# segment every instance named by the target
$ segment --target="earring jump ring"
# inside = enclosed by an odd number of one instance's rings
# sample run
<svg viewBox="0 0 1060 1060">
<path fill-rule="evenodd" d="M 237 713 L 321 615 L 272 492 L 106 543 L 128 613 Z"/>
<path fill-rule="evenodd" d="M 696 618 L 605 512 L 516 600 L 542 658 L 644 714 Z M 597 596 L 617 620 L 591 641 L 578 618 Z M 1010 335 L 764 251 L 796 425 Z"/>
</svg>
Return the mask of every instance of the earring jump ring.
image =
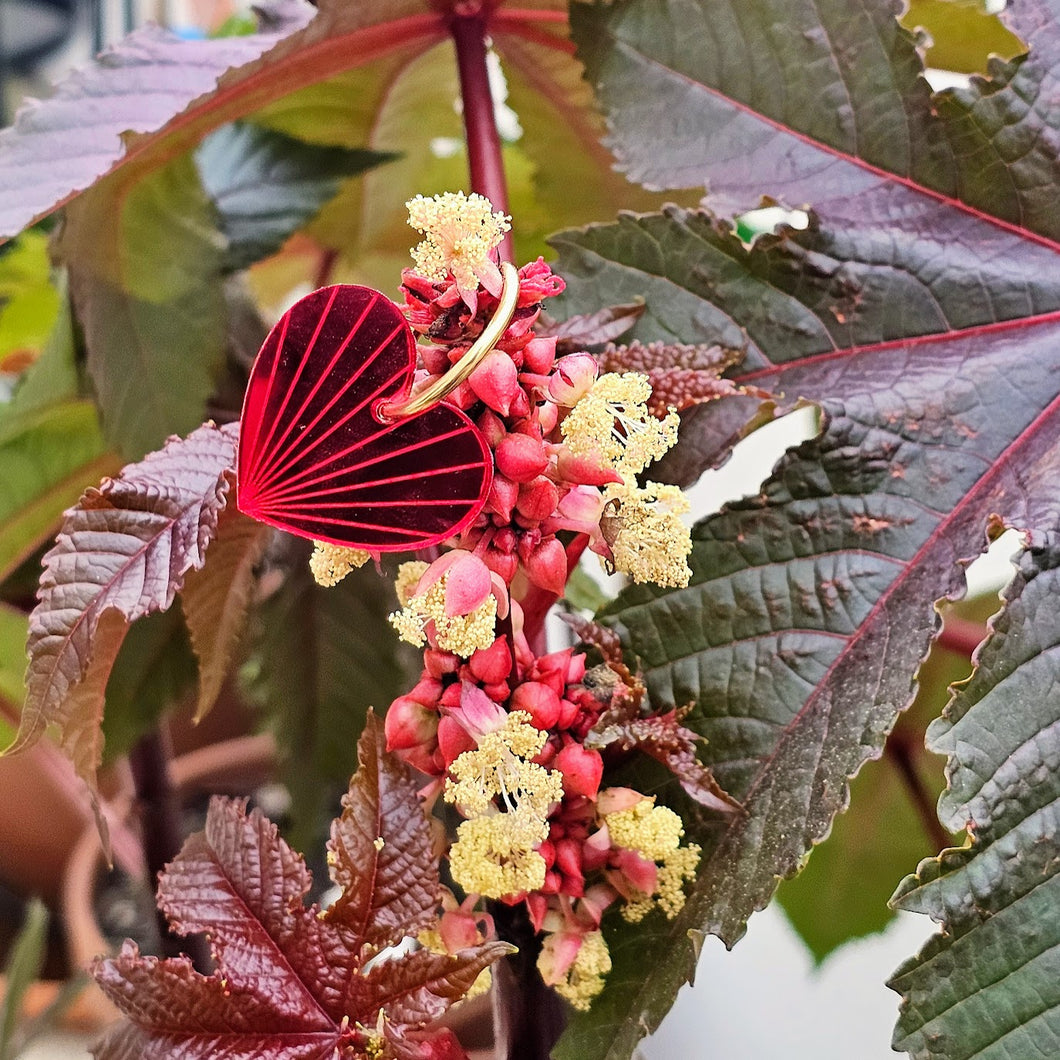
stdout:
<svg viewBox="0 0 1060 1060">
<path fill-rule="evenodd" d="M 438 404 L 468 378 L 494 347 L 510 324 L 516 307 L 519 291 L 518 272 L 510 262 L 503 262 L 500 266 L 503 283 L 500 301 L 496 312 L 468 351 L 438 380 L 402 402 L 389 403 L 379 411 L 385 419 L 394 420 L 415 416 Z"/>
</svg>

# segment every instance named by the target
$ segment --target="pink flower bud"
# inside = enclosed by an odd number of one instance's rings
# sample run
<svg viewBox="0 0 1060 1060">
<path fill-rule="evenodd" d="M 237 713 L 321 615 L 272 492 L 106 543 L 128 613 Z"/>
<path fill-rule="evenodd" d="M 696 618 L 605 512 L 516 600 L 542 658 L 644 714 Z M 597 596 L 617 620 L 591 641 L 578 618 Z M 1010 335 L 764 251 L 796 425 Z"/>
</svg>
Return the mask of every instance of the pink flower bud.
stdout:
<svg viewBox="0 0 1060 1060">
<path fill-rule="evenodd" d="M 548 465 L 548 457 L 542 442 L 523 434 L 508 434 L 496 449 L 496 461 L 498 469 L 510 479 L 516 482 L 529 482 L 545 471 Z"/>
<path fill-rule="evenodd" d="M 491 449 L 496 447 L 507 433 L 504 424 L 492 411 L 486 410 L 479 417 L 476 424 Z"/>
<path fill-rule="evenodd" d="M 572 455 L 564 446 L 558 446 L 556 473 L 560 480 L 571 483 L 598 486 L 622 482 L 622 478 L 615 469 L 608 465 L 604 465 L 590 457 Z"/>
<path fill-rule="evenodd" d="M 436 707 L 443 690 L 442 681 L 426 674 L 409 692 L 406 697 L 426 707 Z"/>
<path fill-rule="evenodd" d="M 538 967 L 546 984 L 553 985 L 562 981 L 567 975 L 581 948 L 582 938 L 580 934 L 574 931 L 562 931 L 547 935 L 543 943 L 541 955 L 538 960 Z"/>
<path fill-rule="evenodd" d="M 449 616 L 469 614 L 481 605 L 490 594 L 491 586 L 490 571 L 480 558 L 472 554 L 464 554 L 449 569 L 445 587 L 445 614 Z"/>
<path fill-rule="evenodd" d="M 495 349 L 475 368 L 468 381 L 475 394 L 490 408 L 503 415 L 507 416 L 514 398 L 520 390 L 517 369 L 510 356 Z"/>
<path fill-rule="evenodd" d="M 556 758 L 554 766 L 562 772 L 564 790 L 593 799 L 597 796 L 603 770 L 603 762 L 599 751 L 588 749 L 578 743 L 570 743 L 560 751 Z"/>
<path fill-rule="evenodd" d="M 606 884 L 602 883 L 593 886 L 588 889 L 579 905 L 579 912 L 590 919 L 594 926 L 598 927 L 604 912 L 615 900 L 617 896 L 613 888 Z"/>
<path fill-rule="evenodd" d="M 566 407 L 571 407 L 592 388 L 598 376 L 599 368 L 596 359 L 587 353 L 576 353 L 562 358 L 556 362 L 549 385 L 548 397 L 555 402 Z"/>
<path fill-rule="evenodd" d="M 540 522 L 554 513 L 559 501 L 559 495 L 556 486 L 546 476 L 539 476 L 529 483 L 524 484 L 520 487 L 516 507 L 520 514 L 526 518 L 535 522 Z"/>
<path fill-rule="evenodd" d="M 439 933 L 448 953 L 453 954 L 478 944 L 480 940 L 480 935 L 476 917 L 472 914 L 456 911 L 447 911 L 442 914 L 438 926 Z"/>
<path fill-rule="evenodd" d="M 499 552 L 491 548 L 483 558 L 487 566 L 507 583 L 511 582 L 515 575 L 518 565 L 518 559 L 516 555 Z"/>
<path fill-rule="evenodd" d="M 514 418 L 520 418 L 528 416 L 530 412 L 530 404 L 529 399 L 525 391 L 520 387 L 517 391 L 512 400 L 510 408 L 509 415 Z"/>
<path fill-rule="evenodd" d="M 454 654 L 436 649 L 429 649 L 424 652 L 424 663 L 425 669 L 429 675 L 439 680 L 448 675 L 456 673 L 460 666 L 460 658 Z"/>
<path fill-rule="evenodd" d="M 427 708 L 409 696 L 403 696 L 393 701 L 386 714 L 384 725 L 388 751 L 403 751 L 420 746 L 430 745 L 432 750 L 436 739 L 439 725 L 439 716 L 437 712 Z"/>
<path fill-rule="evenodd" d="M 432 375 L 440 375 L 447 371 L 450 366 L 448 355 L 449 351 L 447 347 L 441 346 L 418 345 L 416 349 L 428 372 Z"/>
<path fill-rule="evenodd" d="M 651 895 L 655 890 L 657 883 L 657 867 L 655 863 L 645 858 L 635 851 L 623 849 L 619 851 L 617 859 L 618 868 L 627 881 L 638 891 Z"/>
<path fill-rule="evenodd" d="M 445 688 L 439 702 L 439 706 L 450 710 L 459 708 L 462 696 L 462 687 L 458 684 L 452 684 Z"/>
<path fill-rule="evenodd" d="M 557 406 L 549 401 L 537 407 L 536 419 L 544 437 L 552 433 L 557 424 L 558 420 L 559 411 Z"/>
<path fill-rule="evenodd" d="M 565 698 L 561 699 L 561 712 L 556 726 L 561 730 L 565 730 L 570 728 L 578 717 L 581 709 L 578 705 Z"/>
<path fill-rule="evenodd" d="M 476 747 L 475 741 L 466 730 L 455 718 L 444 716 L 440 719 L 438 726 L 438 745 L 447 769 L 460 754 Z"/>
<path fill-rule="evenodd" d="M 529 341 L 523 349 L 524 365 L 528 371 L 543 375 L 550 371 L 555 361 L 555 354 L 557 341 L 555 337 L 535 337 Z"/>
<path fill-rule="evenodd" d="M 577 653 L 571 652 L 568 663 L 567 670 L 565 677 L 565 684 L 576 684 L 581 682 L 584 678 L 586 667 L 586 657 L 584 653 Z"/>
<path fill-rule="evenodd" d="M 453 710 L 452 715 L 476 740 L 481 737 L 502 727 L 507 719 L 507 712 L 495 702 L 481 689 L 469 682 L 465 682 L 460 686 L 461 692 L 460 705 L 458 709 Z"/>
<path fill-rule="evenodd" d="M 556 844 L 555 861 L 562 872 L 566 875 L 580 877 L 582 873 L 582 845 L 573 839 L 563 839 Z"/>
<path fill-rule="evenodd" d="M 648 797 L 632 789 L 621 787 L 611 787 L 600 792 L 597 801 L 598 812 L 603 815 L 630 809 Z"/>
<path fill-rule="evenodd" d="M 526 562 L 527 573 L 531 581 L 539 587 L 558 596 L 563 593 L 568 575 L 566 556 L 563 546 L 559 540 L 553 537 L 544 541 L 535 549 Z"/>
<path fill-rule="evenodd" d="M 477 680 L 487 684 L 505 681 L 511 672 L 512 664 L 511 654 L 506 637 L 498 637 L 489 648 L 476 650 L 472 655 L 469 661 L 470 670 Z"/>
<path fill-rule="evenodd" d="M 583 845 L 582 855 L 583 867 L 583 872 L 591 872 L 604 866 L 609 858 L 612 847 L 608 828 L 604 826 L 589 837 Z"/>
<path fill-rule="evenodd" d="M 506 703 L 510 696 L 510 686 L 505 680 L 500 682 L 488 683 L 483 685 L 482 689 L 490 699 L 499 704 Z"/>
<path fill-rule="evenodd" d="M 494 476 L 487 502 L 488 509 L 494 513 L 506 523 L 511 521 L 512 513 L 519 498 L 519 485 L 498 472 Z"/>
<path fill-rule="evenodd" d="M 538 729 L 547 731 L 555 725 L 560 713 L 560 697 L 548 686 L 538 682 L 530 681 L 519 685 L 513 692 L 510 703 L 510 709 L 526 711 L 530 715 L 532 724 Z"/>
<path fill-rule="evenodd" d="M 545 862 L 547 868 L 551 868 L 556 860 L 556 846 L 549 840 L 544 840 L 536 849 Z"/>
<path fill-rule="evenodd" d="M 532 892 L 526 896 L 527 909 L 535 932 L 540 932 L 548 907 L 548 901 L 546 897 L 537 892 Z"/>
</svg>

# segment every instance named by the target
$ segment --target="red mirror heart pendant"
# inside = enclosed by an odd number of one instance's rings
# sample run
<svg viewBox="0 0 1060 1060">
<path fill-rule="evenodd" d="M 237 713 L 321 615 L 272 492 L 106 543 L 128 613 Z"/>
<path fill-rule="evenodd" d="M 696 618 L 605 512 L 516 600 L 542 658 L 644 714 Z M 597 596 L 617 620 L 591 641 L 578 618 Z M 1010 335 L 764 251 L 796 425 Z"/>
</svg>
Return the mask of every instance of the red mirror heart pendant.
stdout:
<svg viewBox="0 0 1060 1060">
<path fill-rule="evenodd" d="M 337 285 L 315 291 L 295 304 L 273 327 L 253 365 L 242 414 L 237 473 L 237 507 L 248 516 L 301 536 L 373 551 L 408 551 L 437 544 L 466 528 L 483 507 L 491 485 L 493 460 L 485 440 L 465 413 L 444 403 L 391 423 L 379 413 L 385 404 L 402 402 L 410 393 L 416 361 L 415 339 L 400 309 L 381 294 L 363 286 Z"/>
</svg>

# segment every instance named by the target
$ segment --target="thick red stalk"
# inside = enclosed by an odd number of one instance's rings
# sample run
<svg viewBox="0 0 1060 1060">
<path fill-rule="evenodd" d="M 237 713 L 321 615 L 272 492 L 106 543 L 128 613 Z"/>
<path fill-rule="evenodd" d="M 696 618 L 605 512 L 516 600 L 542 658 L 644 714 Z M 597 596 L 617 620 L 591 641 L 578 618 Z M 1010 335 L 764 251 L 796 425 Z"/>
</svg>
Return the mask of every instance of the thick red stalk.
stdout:
<svg viewBox="0 0 1060 1060">
<path fill-rule="evenodd" d="M 463 116 L 469 163 L 471 190 L 488 198 L 498 212 L 508 213 L 508 198 L 499 131 L 496 124 L 493 98 L 489 82 L 486 42 L 486 20 L 480 12 L 472 14 L 452 14 L 449 26 L 455 44 L 463 109 Z M 499 248 L 502 260 L 513 261 L 511 239 L 508 234 Z"/>
</svg>

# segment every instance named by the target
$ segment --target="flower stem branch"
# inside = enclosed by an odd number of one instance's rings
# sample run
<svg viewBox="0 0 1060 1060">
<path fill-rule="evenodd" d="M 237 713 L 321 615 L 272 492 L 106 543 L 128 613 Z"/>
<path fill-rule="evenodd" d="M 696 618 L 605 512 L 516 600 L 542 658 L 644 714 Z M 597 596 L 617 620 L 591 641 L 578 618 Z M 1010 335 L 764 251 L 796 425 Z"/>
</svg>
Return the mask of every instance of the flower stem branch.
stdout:
<svg viewBox="0 0 1060 1060">
<path fill-rule="evenodd" d="M 499 132 L 497 128 L 487 63 L 485 18 L 480 14 L 454 14 L 450 20 L 450 32 L 455 44 L 463 110 L 463 116 L 469 163 L 471 189 L 489 199 L 495 210 L 508 214 L 508 197 Z M 499 246 L 502 260 L 514 260 L 510 233 Z"/>
<path fill-rule="evenodd" d="M 937 852 L 953 844 L 953 838 L 942 826 L 937 816 L 934 800 L 923 781 L 917 769 L 915 747 L 905 733 L 896 729 L 887 740 L 884 750 L 885 757 L 895 768 L 920 819 L 927 837 Z"/>
</svg>

